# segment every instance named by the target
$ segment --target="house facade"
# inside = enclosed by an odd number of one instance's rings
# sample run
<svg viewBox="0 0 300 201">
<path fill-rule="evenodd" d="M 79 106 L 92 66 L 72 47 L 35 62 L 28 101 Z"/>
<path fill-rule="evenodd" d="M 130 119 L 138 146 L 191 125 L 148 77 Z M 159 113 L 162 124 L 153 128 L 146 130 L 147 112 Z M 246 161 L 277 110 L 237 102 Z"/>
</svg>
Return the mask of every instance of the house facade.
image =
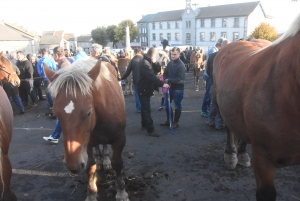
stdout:
<svg viewBox="0 0 300 201">
<path fill-rule="evenodd" d="M 88 54 L 90 54 L 90 48 L 91 46 L 94 42 L 92 38 L 91 34 L 87 34 L 79 36 L 77 38 L 77 43 L 78 47 L 82 47 L 84 52 Z"/>
<path fill-rule="evenodd" d="M 44 48 L 48 49 L 52 54 L 52 50 L 56 47 L 59 46 L 64 48 L 65 49 L 70 49 L 69 46 L 69 42 L 64 39 L 64 31 L 44 31 L 42 34 L 40 41 L 40 49 Z"/>
<path fill-rule="evenodd" d="M 137 24 L 139 28 L 139 39 L 142 47 L 142 37 L 148 37 L 148 47 L 156 46 L 157 47 L 161 46 L 162 39 L 167 39 L 170 46 L 198 46 L 209 47 L 215 45 L 216 41 L 221 37 L 228 38 L 231 42 L 241 38 L 247 38 L 254 29 L 256 27 L 262 22 L 270 22 L 271 17 L 266 14 L 260 1 L 214 6 L 204 7 L 193 9 L 191 5 L 191 0 L 186 0 L 186 5 L 185 9 L 180 10 L 160 12 L 151 17 L 146 24 L 142 18 Z M 147 33 L 143 32 L 145 24 L 147 26 Z"/>
</svg>

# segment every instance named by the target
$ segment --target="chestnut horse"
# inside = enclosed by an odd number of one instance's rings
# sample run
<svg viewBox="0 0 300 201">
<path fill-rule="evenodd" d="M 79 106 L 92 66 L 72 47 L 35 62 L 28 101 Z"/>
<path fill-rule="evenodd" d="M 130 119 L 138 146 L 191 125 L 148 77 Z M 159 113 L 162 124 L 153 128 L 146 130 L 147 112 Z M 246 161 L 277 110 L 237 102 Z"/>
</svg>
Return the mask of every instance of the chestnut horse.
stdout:
<svg viewBox="0 0 300 201">
<path fill-rule="evenodd" d="M 88 176 L 88 196 L 86 200 L 97 201 L 96 171 L 100 153 L 99 148 L 99 144 L 110 144 L 113 151 L 111 162 L 112 167 L 116 172 L 117 177 L 116 182 L 116 187 L 117 191 L 116 198 L 119 201 L 128 201 L 128 195 L 125 190 L 125 184 L 122 177 L 121 172 L 123 166 L 122 151 L 126 143 L 125 128 L 126 124 L 124 99 L 121 88 L 118 82 L 116 70 L 110 63 L 93 60 L 80 60 L 73 63 L 70 67 L 61 69 L 55 73 L 45 65 L 45 72 L 50 81 L 49 90 L 54 98 L 53 113 L 57 116 L 61 123 L 64 138 L 65 156 L 64 161 L 68 169 L 73 173 L 79 173 L 86 168 L 86 172 Z M 92 156 L 95 155 L 96 159 Z"/>
<path fill-rule="evenodd" d="M 274 184 L 275 168 L 300 164 L 300 126 L 299 122 L 300 116 L 300 56 L 300 14 L 287 32 L 273 43 L 261 49 L 256 42 L 248 42 L 244 41 L 231 43 L 220 50 L 214 60 L 214 67 L 213 72 L 214 76 L 213 91 L 214 96 L 221 115 L 227 127 L 227 143 L 225 151 L 225 159 L 231 166 L 235 166 L 237 161 L 236 156 L 237 152 L 245 154 L 245 143 L 251 143 L 253 152 L 253 164 L 257 187 L 256 192 L 256 199 L 259 201 L 272 201 L 276 200 L 276 190 Z M 234 142 L 234 137 L 241 139 L 243 145 L 237 151 Z"/>
<path fill-rule="evenodd" d="M 190 63 L 192 66 L 193 70 L 194 82 L 194 86 L 197 92 L 199 89 L 199 77 L 200 71 L 203 71 L 204 69 L 205 61 L 205 57 L 203 53 L 202 52 L 202 48 L 201 50 L 193 51 L 193 52 L 190 58 Z"/>
<path fill-rule="evenodd" d="M 0 145 L 1 149 L 0 150 L 0 201 L 13 201 L 17 200 L 15 194 L 11 191 L 10 186 L 11 177 L 12 173 L 12 169 L 8 154 L 10 142 L 12 138 L 13 122 L 13 113 L 10 102 L 5 92 L 1 86 L 0 89 Z M 11 62 L 3 56 L 0 56 L 0 81 L 6 81 L 10 82 L 15 86 L 19 86 L 20 81 L 16 73 L 13 71 Z"/>
</svg>

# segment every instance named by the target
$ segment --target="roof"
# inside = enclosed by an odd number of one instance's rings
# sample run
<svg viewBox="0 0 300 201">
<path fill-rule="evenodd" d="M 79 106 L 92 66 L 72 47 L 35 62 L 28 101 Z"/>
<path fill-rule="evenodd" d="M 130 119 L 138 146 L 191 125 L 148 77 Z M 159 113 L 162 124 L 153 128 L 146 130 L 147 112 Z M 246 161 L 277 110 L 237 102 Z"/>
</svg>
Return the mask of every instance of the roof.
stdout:
<svg viewBox="0 0 300 201">
<path fill-rule="evenodd" d="M 67 33 L 64 35 L 64 39 L 68 41 L 75 41 L 75 34 L 73 33 Z"/>
<path fill-rule="evenodd" d="M 169 11 L 161 12 L 157 13 L 151 20 L 148 21 L 150 22 L 167 21 L 173 21 L 180 20 L 182 19 L 181 14 L 183 13 L 184 9 L 179 10 Z"/>
<path fill-rule="evenodd" d="M 247 16 L 251 14 L 254 10 L 260 3 L 261 2 L 258 1 L 254 2 L 249 2 L 245 3 L 231 4 L 215 6 L 204 7 L 200 8 L 200 12 L 198 16 L 195 18 L 209 18 L 226 17 L 243 16 Z"/>
<path fill-rule="evenodd" d="M 49 45 L 57 44 L 59 45 L 62 39 L 61 37 L 57 37 L 52 35 L 43 35 L 40 40 L 40 44 L 43 45 L 47 45 L 51 44 Z"/>
<path fill-rule="evenodd" d="M 26 28 L 22 26 L 15 23 L 15 24 L 5 21 L 3 21 L 3 24 L 12 29 L 20 33 L 21 33 L 21 34 L 33 39 L 34 37 L 38 37 L 37 33 L 35 33 L 31 31 L 30 31 Z"/>
<path fill-rule="evenodd" d="M 82 35 L 77 37 L 77 42 L 91 42 L 92 41 L 92 37 L 91 34 L 85 34 L 87 35 Z"/>
<path fill-rule="evenodd" d="M 26 36 L 22 34 L 17 31 L 14 30 L 0 22 L 0 41 L 29 41 L 33 40 L 31 38 Z"/>
<path fill-rule="evenodd" d="M 145 15 L 142 19 L 137 22 L 138 23 L 145 23 L 152 19 L 156 14 L 149 14 Z"/>
</svg>

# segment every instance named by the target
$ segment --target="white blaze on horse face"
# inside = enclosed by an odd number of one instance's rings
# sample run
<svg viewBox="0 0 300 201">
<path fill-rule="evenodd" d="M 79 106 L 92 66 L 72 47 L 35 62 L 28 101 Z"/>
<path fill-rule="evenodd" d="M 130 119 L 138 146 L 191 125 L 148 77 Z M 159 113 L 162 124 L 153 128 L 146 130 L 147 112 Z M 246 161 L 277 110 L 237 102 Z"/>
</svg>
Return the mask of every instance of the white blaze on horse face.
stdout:
<svg viewBox="0 0 300 201">
<path fill-rule="evenodd" d="M 71 114 L 74 109 L 75 109 L 73 101 L 71 100 L 70 102 L 64 109 L 66 113 Z"/>
</svg>

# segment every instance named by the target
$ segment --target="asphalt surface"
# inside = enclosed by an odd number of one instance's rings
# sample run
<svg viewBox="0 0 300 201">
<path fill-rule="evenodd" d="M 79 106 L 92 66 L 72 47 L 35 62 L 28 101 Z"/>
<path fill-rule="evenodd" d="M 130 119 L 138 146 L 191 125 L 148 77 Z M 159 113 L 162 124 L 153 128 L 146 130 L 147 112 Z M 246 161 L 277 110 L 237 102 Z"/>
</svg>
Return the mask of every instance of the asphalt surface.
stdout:
<svg viewBox="0 0 300 201">
<path fill-rule="evenodd" d="M 123 152 L 124 166 L 123 170 L 130 201 L 224 201 L 255 200 L 256 185 L 252 167 L 246 168 L 239 166 L 234 170 L 227 170 L 223 161 L 225 138 L 225 130 L 218 131 L 204 123 L 206 119 L 200 116 L 203 97 L 205 92 L 202 85 L 199 91 L 194 91 L 192 73 L 187 72 L 182 115 L 180 121 L 180 127 L 176 129 L 174 135 L 169 135 L 169 128 L 159 126 L 160 122 L 165 120 L 166 116 L 164 111 L 158 111 L 162 94 L 157 94 L 151 99 L 153 119 L 157 131 L 161 134 L 160 138 L 151 137 L 146 135 L 146 131 L 140 130 L 140 114 L 135 111 L 134 96 L 125 96 L 127 123 L 126 131 L 127 143 Z M 46 115 L 51 111 L 47 105 L 47 101 L 40 101 L 37 108 L 27 110 L 25 114 L 19 116 L 17 109 L 14 121 L 14 131 L 9 154 L 13 169 L 11 187 L 19 200 L 24 201 L 78 201 L 85 200 L 87 192 L 86 178 L 85 173 L 77 175 L 71 174 L 66 168 L 63 163 L 64 150 L 63 145 L 63 137 L 61 137 L 59 143 L 55 145 L 45 141 L 41 137 L 51 135 L 55 125 L 55 120 Z M 278 195 L 277 200 L 292 201 L 300 200 L 299 167 L 288 167 L 276 170 L 275 183 Z M 98 183 L 99 193 L 99 200 L 109 201 L 115 200 L 114 179 L 114 171 L 102 172 L 104 178 Z M 252 146 L 248 145 L 250 157 Z"/>
</svg>

